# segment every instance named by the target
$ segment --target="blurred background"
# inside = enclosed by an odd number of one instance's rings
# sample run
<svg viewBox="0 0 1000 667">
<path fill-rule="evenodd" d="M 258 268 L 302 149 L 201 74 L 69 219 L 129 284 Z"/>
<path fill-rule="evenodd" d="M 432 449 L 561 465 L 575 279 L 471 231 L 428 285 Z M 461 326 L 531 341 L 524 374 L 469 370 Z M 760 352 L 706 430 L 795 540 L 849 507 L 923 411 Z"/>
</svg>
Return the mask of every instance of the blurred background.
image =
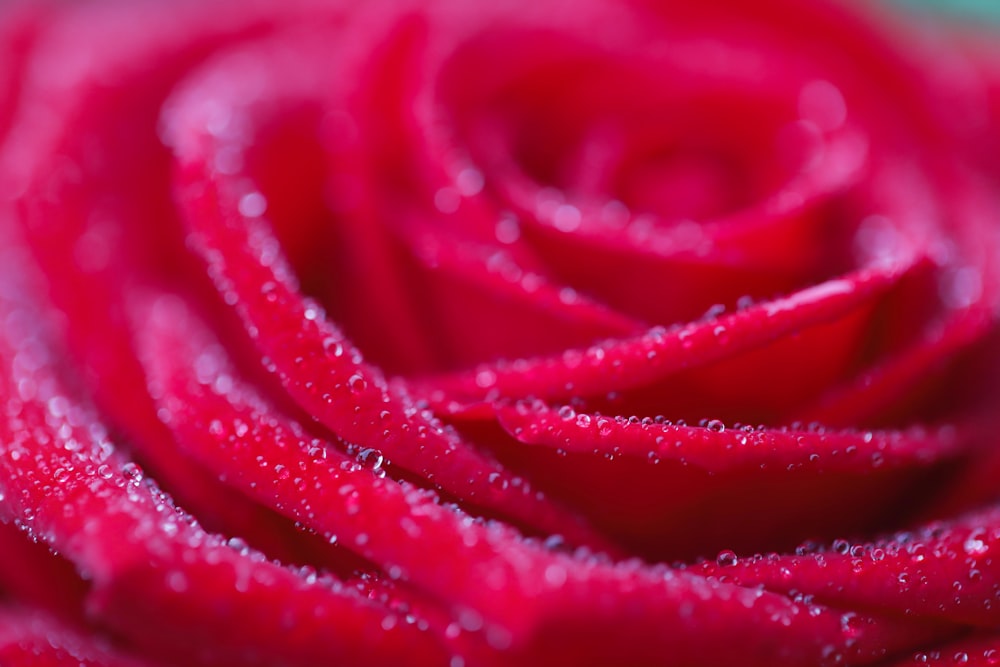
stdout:
<svg viewBox="0 0 1000 667">
<path fill-rule="evenodd" d="M 897 4 L 913 9 L 950 12 L 972 20 L 983 19 L 1000 22 L 1000 0 L 894 0 Z"/>
</svg>

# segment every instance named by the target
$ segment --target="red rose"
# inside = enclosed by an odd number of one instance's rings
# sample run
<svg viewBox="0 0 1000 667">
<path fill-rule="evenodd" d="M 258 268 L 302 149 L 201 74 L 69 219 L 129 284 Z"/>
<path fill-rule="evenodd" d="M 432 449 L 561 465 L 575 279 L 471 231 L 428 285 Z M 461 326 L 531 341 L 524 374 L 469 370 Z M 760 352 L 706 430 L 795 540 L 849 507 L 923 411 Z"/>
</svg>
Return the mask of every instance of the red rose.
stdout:
<svg viewBox="0 0 1000 667">
<path fill-rule="evenodd" d="M 559 2 L 461 3 L 179 2 L 115 1 L 9 6 L 0 25 L 0 532 L 0 651 L 4 664 L 185 665 L 815 665 L 1000 663 L 1000 520 L 996 404 L 1000 393 L 1000 194 L 996 158 L 1000 61 L 988 40 L 960 42 L 893 16 L 825 2 Z"/>
</svg>

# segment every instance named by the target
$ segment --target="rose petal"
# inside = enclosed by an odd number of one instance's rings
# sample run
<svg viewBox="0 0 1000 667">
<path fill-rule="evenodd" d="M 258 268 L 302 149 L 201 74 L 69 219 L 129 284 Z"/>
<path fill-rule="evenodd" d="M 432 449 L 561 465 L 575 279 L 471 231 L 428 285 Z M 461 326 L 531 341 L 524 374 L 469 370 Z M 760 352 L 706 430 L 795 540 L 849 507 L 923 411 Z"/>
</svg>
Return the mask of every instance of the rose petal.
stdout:
<svg viewBox="0 0 1000 667">
<path fill-rule="evenodd" d="M 697 427 L 594 415 L 564 406 L 559 411 L 536 402 L 494 407 L 496 417 L 509 438 L 500 436 L 484 422 L 464 422 L 461 428 L 481 441 L 491 443 L 499 457 L 546 491 L 583 511 L 599 528 L 651 559 L 686 559 L 728 548 L 753 551 L 790 549 L 803 539 L 864 531 L 905 520 L 906 515 L 930 504 L 905 500 L 933 478 L 941 478 L 987 439 L 991 426 L 972 423 L 959 427 L 912 428 L 906 431 L 855 431 L 776 429 L 760 430 L 750 427 L 728 427 L 719 420 L 707 420 Z"/>
<path fill-rule="evenodd" d="M 909 667 L 915 664 L 922 665 L 967 665 L 971 667 L 988 667 L 1000 664 L 1000 639 L 995 635 L 987 634 L 985 635 L 976 635 L 930 649 L 915 651 L 906 657 L 895 662 L 887 663 L 892 667 Z"/>
<path fill-rule="evenodd" d="M 434 485 L 479 506 L 556 531 L 575 522 L 572 514 L 553 505 L 496 463 L 461 442 L 456 435 L 414 407 L 412 399 L 387 385 L 379 370 L 363 362 L 360 353 L 324 315 L 319 306 L 301 295 L 264 220 L 240 211 L 239 201 L 248 194 L 239 176 L 217 173 L 213 166 L 215 152 L 231 146 L 211 136 L 200 123 L 204 105 L 197 96 L 187 103 L 175 101 L 165 122 L 178 162 L 179 199 L 192 234 L 190 242 L 206 261 L 221 296 L 238 302 L 237 309 L 250 335 L 289 394 L 318 420 L 343 438 L 377 447 L 402 467 L 433 479 Z M 253 99 L 236 94 L 231 114 L 254 114 Z M 492 477 L 509 482 L 505 487 L 489 482 Z M 239 82 L 230 93 L 239 93 Z"/>
<path fill-rule="evenodd" d="M 794 332 L 839 319 L 889 289 L 900 274 L 912 268 L 905 266 L 879 270 L 865 270 L 800 291 L 785 297 L 750 306 L 744 310 L 671 329 L 656 328 L 641 336 L 599 343 L 589 348 L 568 350 L 561 355 L 482 365 L 473 370 L 415 382 L 410 391 L 431 396 L 439 406 L 450 400 L 468 401 L 486 398 L 516 398 L 529 396 L 547 399 L 565 399 L 574 396 L 599 395 L 648 385 L 682 369 L 701 366 L 754 349 Z M 479 374 L 489 374 L 491 383 L 476 381 Z"/>
<path fill-rule="evenodd" d="M 181 514 L 157 488 L 142 480 L 142 471 L 122 458 L 106 440 L 96 419 L 66 396 L 39 349 L 44 344 L 34 335 L 8 330 L 0 342 L 0 358 L 5 368 L 0 393 L 5 403 L 19 395 L 17 412 L 8 411 L 0 424 L 3 446 L 0 456 L 0 484 L 6 515 L 15 514 L 35 539 L 44 540 L 66 555 L 93 584 L 87 600 L 89 613 L 145 649 L 180 660 L 209 664 L 237 659 L 249 663 L 283 659 L 308 665 L 326 659 L 373 659 L 438 661 L 441 653 L 436 641 L 414 626 L 400 623 L 387 633 L 383 622 L 395 614 L 336 584 L 312 584 L 296 573 L 241 551 L 223 539 L 205 534 L 190 517 Z M 0 301 L 5 320 L 11 319 L 10 303 Z M 332 621 L 340 628 L 334 637 L 328 629 Z M 184 635 L 188 641 L 183 646 L 173 640 Z M 163 615 L 165 608 L 177 613 Z"/>
<path fill-rule="evenodd" d="M 1000 510 L 992 507 L 945 523 L 936 523 L 873 542 L 852 543 L 846 540 L 835 541 L 830 548 L 801 555 L 760 557 L 705 564 L 695 569 L 709 576 L 741 585 L 762 584 L 770 590 L 796 591 L 820 602 L 870 611 L 895 610 L 914 618 L 929 617 L 984 627 L 995 627 L 1000 609 L 996 603 L 1000 587 L 994 557 L 1000 541 Z"/>
<path fill-rule="evenodd" d="M 212 289 L 183 248 L 183 240 L 171 221 L 166 172 L 168 156 L 154 132 L 160 102 L 185 68 L 207 51 L 272 21 L 272 15 L 258 6 L 218 23 L 214 13 L 189 2 L 174 12 L 149 14 L 139 8 L 120 13 L 115 8 L 68 10 L 50 18 L 47 11 L 25 12 L 34 36 L 31 64 L 21 82 L 21 97 L 1 156 L 0 175 L 6 196 L 18 196 L 19 214 L 2 226 L 5 244 L 10 233 L 22 233 L 43 273 L 40 300 L 46 291 L 62 314 L 54 326 L 65 326 L 65 342 L 110 426 L 127 433 L 137 455 L 161 483 L 212 529 L 229 528 L 277 557 L 294 560 L 295 550 L 289 548 L 290 527 L 217 484 L 209 474 L 174 454 L 172 440 L 157 419 L 135 356 L 121 298 L 123 288 L 176 272 L 190 288 Z M 157 62 L 163 67 L 153 74 L 136 62 Z M 99 136 L 110 137 L 96 153 L 90 141 Z M 154 220 L 145 209 L 149 205 L 159 212 Z M 300 11 L 289 6 L 292 19 Z M 9 243 L 21 247 L 16 235 Z"/>
<path fill-rule="evenodd" d="M 153 663 L 125 657 L 108 647 L 106 643 L 77 633 L 42 614 L 21 608 L 5 608 L 0 611 L 0 661 L 13 667 L 137 667 Z"/>
</svg>

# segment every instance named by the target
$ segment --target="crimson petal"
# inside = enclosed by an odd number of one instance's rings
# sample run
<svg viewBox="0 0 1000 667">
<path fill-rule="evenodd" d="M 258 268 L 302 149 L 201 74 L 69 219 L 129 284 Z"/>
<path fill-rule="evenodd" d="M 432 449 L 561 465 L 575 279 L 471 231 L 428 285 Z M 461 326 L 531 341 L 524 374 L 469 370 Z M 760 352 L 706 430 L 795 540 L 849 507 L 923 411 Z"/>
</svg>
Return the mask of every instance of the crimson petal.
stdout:
<svg viewBox="0 0 1000 667">
<path fill-rule="evenodd" d="M 44 614 L 21 608 L 0 608 L 0 662 L 10 667 L 141 667 L 155 663 L 124 656 L 108 647 L 107 643 L 77 633 Z"/>
<path fill-rule="evenodd" d="M 3 504 L 6 515 L 14 515 L 36 539 L 45 541 L 68 557 L 93 585 L 87 600 L 89 614 L 147 651 L 201 664 L 216 664 L 220 660 L 253 663 L 282 660 L 305 665 L 332 659 L 394 663 L 400 660 L 438 662 L 442 648 L 415 626 L 400 622 L 387 632 L 383 621 L 396 615 L 335 582 L 309 583 L 304 577 L 206 533 L 143 477 L 143 472 L 118 454 L 91 413 L 73 402 L 62 390 L 34 333 L 8 332 L 0 341 L 0 357 L 6 370 L 0 390 L 6 404 L 18 406 L 6 413 L 0 429 Z M 335 637 L 328 632 L 331 621 L 339 626 Z M 11 304 L 0 302 L 7 320 Z M 196 599 L 186 594 L 188 589 L 200 591 Z M 184 635 L 189 641 L 182 645 L 173 640 Z"/>
<path fill-rule="evenodd" d="M 602 394 L 648 385 L 682 369 L 697 367 L 754 349 L 794 332 L 836 320 L 863 306 L 893 286 L 900 275 L 915 268 L 912 264 L 878 269 L 865 269 L 794 293 L 788 296 L 754 305 L 742 311 L 668 329 L 657 327 L 640 336 L 599 343 L 585 349 L 571 349 L 560 355 L 481 365 L 469 371 L 414 382 L 412 391 L 431 396 L 437 404 L 444 406 L 450 401 L 471 402 L 485 399 L 535 397 L 549 400 Z"/>
<path fill-rule="evenodd" d="M 342 438 L 378 447 L 397 464 L 432 481 L 439 487 L 484 508 L 528 522 L 555 533 L 576 521 L 571 512 L 558 508 L 494 461 L 464 443 L 455 434 L 415 407 L 411 398 L 388 386 L 380 370 L 364 362 L 358 349 L 326 317 L 319 306 L 301 295 L 267 222 L 240 204 L 244 197 L 256 195 L 238 175 L 222 174 L 214 169 L 219 150 L 239 148 L 241 144 L 229 145 L 210 134 L 201 123 L 205 110 L 199 96 L 187 104 L 181 99 L 171 106 L 165 122 L 177 161 L 178 195 L 185 221 L 192 231 L 190 243 L 205 260 L 222 297 L 235 305 L 249 334 L 288 393 L 317 419 Z M 231 114 L 254 114 L 252 102 L 234 84 Z M 498 478 L 508 483 L 502 486 L 493 482 Z"/>
</svg>

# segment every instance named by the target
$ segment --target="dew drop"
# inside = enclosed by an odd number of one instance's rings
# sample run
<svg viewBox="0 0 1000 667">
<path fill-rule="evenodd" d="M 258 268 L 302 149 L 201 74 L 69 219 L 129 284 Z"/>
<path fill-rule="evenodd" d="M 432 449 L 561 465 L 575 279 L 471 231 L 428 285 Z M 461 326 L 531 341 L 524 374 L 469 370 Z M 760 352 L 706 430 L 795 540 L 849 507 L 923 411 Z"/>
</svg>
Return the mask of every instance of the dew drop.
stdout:
<svg viewBox="0 0 1000 667">
<path fill-rule="evenodd" d="M 554 587 L 562 586 L 567 581 L 567 570 L 561 565 L 554 563 L 546 567 L 544 573 L 545 582 Z"/>
<path fill-rule="evenodd" d="M 450 187 L 441 187 L 434 195 L 433 199 L 435 207 L 442 213 L 447 214 L 455 213 L 458 209 L 461 203 L 461 197 L 459 192 L 456 188 Z"/>
<path fill-rule="evenodd" d="M 827 132 L 835 130 L 843 125 L 847 116 L 847 106 L 841 91 L 833 84 L 824 80 L 815 80 L 805 85 L 800 93 L 798 101 L 798 110 L 800 117 L 813 123 L 822 130 Z"/>
<path fill-rule="evenodd" d="M 725 431 L 725 424 L 721 420 L 715 419 L 710 419 L 704 426 L 709 430 L 715 432 L 720 433 Z"/>
<path fill-rule="evenodd" d="M 988 551 L 988 545 L 981 539 L 981 535 L 977 534 L 973 534 L 964 542 L 963 547 L 966 554 L 973 556 L 980 556 Z"/>
<path fill-rule="evenodd" d="M 133 462 L 129 462 L 122 466 L 122 472 L 128 480 L 135 484 L 139 484 L 144 478 L 144 472 L 140 466 Z"/>
<path fill-rule="evenodd" d="M 940 295 L 945 304 L 953 309 L 965 308 L 973 304 L 983 293 L 983 282 L 981 274 L 977 269 L 969 267 L 947 270 L 940 276 L 939 291 Z"/>
<path fill-rule="evenodd" d="M 862 618 L 853 612 L 846 612 L 841 617 L 841 628 L 845 636 L 852 638 L 856 637 L 861 631 Z"/>
<path fill-rule="evenodd" d="M 338 357 L 342 356 L 344 351 L 343 346 L 340 341 L 333 337 L 324 338 L 323 345 L 324 350 L 329 356 Z"/>
<path fill-rule="evenodd" d="M 495 234 L 498 241 L 505 244 L 512 244 L 517 242 L 520 238 L 521 234 L 518 220 L 512 215 L 501 216 L 495 226 Z"/>
<path fill-rule="evenodd" d="M 475 382 L 478 387 L 483 389 L 487 389 L 491 387 L 496 383 L 497 379 L 496 373 L 489 369 L 483 369 L 476 373 Z"/>
<path fill-rule="evenodd" d="M 727 567 L 735 565 L 738 561 L 738 558 L 734 551 L 730 550 L 723 550 L 718 553 L 716 560 L 717 564 L 722 567 Z"/>
<path fill-rule="evenodd" d="M 577 230 L 581 223 L 581 213 L 576 207 L 568 204 L 562 204 L 557 207 L 553 215 L 553 224 L 560 231 L 569 233 Z"/>
<path fill-rule="evenodd" d="M 483 188 L 485 183 L 483 175 L 479 170 L 468 166 L 460 171 L 455 180 L 458 191 L 464 196 L 473 196 L 479 193 Z"/>
<path fill-rule="evenodd" d="M 264 214 L 267 208 L 267 202 L 264 196 L 258 192 L 251 192 L 242 196 L 238 203 L 238 209 L 241 215 L 248 217 L 259 217 Z"/>
<path fill-rule="evenodd" d="M 383 454 L 379 450 L 372 448 L 365 448 L 358 453 L 356 460 L 363 466 L 368 468 L 377 473 L 381 472 L 384 474 L 382 467 L 385 461 Z"/>
</svg>

